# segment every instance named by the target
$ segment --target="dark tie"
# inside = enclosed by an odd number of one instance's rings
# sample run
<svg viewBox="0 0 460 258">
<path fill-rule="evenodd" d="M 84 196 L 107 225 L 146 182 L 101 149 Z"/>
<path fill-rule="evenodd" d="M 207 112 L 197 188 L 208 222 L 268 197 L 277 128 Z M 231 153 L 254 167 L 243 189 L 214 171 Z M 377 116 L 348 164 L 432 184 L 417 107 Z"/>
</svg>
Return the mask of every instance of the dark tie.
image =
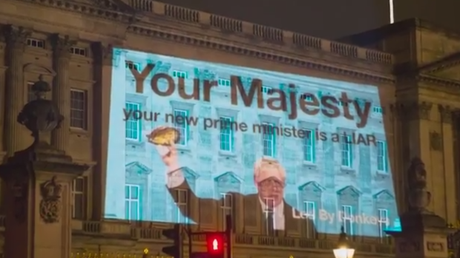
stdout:
<svg viewBox="0 0 460 258">
<path fill-rule="evenodd" d="M 273 209 L 268 209 L 266 212 L 266 216 L 267 230 L 268 232 L 266 233 L 270 233 L 273 232 L 274 228 L 274 211 Z"/>
</svg>

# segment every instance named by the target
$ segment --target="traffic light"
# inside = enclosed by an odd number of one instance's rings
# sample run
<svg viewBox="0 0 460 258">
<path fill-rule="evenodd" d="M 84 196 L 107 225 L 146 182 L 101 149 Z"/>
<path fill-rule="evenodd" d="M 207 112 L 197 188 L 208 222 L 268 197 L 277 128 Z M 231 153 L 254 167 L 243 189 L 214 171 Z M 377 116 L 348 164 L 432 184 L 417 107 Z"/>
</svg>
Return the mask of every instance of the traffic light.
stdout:
<svg viewBox="0 0 460 258">
<path fill-rule="evenodd" d="M 173 245 L 171 246 L 167 246 L 162 248 L 162 252 L 166 254 L 175 258 L 182 258 L 182 242 L 183 244 L 182 235 L 182 228 L 180 224 L 175 224 L 174 227 L 175 228 L 163 230 L 163 234 L 166 238 L 174 240 L 173 241 Z"/>
<path fill-rule="evenodd" d="M 207 251 L 211 256 L 223 256 L 224 252 L 224 242 L 225 244 L 224 234 L 220 233 L 216 233 L 212 232 L 214 233 L 206 233 Z"/>
</svg>

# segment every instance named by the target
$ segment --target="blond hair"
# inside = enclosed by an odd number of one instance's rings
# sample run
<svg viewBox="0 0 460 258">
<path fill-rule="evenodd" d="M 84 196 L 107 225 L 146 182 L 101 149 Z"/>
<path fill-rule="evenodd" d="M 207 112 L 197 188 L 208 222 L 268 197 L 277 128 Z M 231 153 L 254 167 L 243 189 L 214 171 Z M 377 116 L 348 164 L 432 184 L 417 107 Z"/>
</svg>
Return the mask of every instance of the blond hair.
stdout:
<svg viewBox="0 0 460 258">
<path fill-rule="evenodd" d="M 274 167 L 278 172 L 276 176 L 279 179 L 284 183 L 286 178 L 286 174 L 285 170 L 281 164 L 276 160 L 272 158 L 263 157 L 255 162 L 254 167 L 254 183 L 257 184 L 262 181 L 272 176 L 266 177 L 266 176 L 264 172 L 265 169 L 270 167 Z"/>
</svg>

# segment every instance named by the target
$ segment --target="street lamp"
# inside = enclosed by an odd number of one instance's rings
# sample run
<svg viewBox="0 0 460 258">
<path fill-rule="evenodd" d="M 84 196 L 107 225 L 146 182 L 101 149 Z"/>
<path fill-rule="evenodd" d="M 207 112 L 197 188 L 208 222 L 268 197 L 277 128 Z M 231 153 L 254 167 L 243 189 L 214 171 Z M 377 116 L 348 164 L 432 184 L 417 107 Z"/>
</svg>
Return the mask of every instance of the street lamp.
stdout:
<svg viewBox="0 0 460 258">
<path fill-rule="evenodd" d="M 351 248 L 348 243 L 348 238 L 345 232 L 344 233 L 344 228 L 342 225 L 341 229 L 341 233 L 340 234 L 337 248 L 333 250 L 333 251 L 335 258 L 353 258 L 355 250 L 356 249 Z"/>
</svg>

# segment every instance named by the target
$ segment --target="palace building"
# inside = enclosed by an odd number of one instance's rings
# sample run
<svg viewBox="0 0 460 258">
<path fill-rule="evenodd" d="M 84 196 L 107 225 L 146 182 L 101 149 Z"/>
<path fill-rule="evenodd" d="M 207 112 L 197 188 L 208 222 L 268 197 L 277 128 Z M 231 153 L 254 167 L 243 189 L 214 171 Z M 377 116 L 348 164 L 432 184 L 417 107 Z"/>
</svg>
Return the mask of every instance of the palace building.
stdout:
<svg viewBox="0 0 460 258">
<path fill-rule="evenodd" d="M 36 99 L 37 82 L 48 84 L 52 89 L 45 97 L 55 102 L 64 118 L 59 127 L 41 138 L 70 157 L 72 164 L 87 168 L 82 174 L 57 178 L 62 184 L 60 219 L 45 223 L 41 209 L 29 209 L 32 240 L 17 248 L 35 249 L 35 257 L 51 256 L 58 249 L 69 257 L 97 257 L 101 255 L 141 255 L 146 247 L 152 257 L 163 256 L 161 249 L 171 243 L 161 233 L 176 223 L 189 223 L 195 231 L 215 231 L 224 229 L 226 215 L 231 215 L 234 227 L 233 254 L 235 258 L 264 257 L 331 257 L 342 225 L 349 236 L 358 257 L 395 257 L 394 243 L 384 230 L 400 230 L 398 215 L 407 210 L 407 171 L 411 158 L 418 157 L 425 163 L 427 186 L 433 197 L 428 208 L 451 224 L 457 222 L 460 211 L 457 172 L 460 168 L 458 135 L 460 131 L 460 77 L 460 36 L 423 20 L 412 19 L 348 37 L 336 42 L 149 0 L 112 0 L 38 1 L 6 0 L 0 2 L 0 23 L 3 36 L 0 41 L 0 119 L 0 154 L 4 160 L 31 145 L 34 139 L 25 127 L 16 121 L 25 104 Z M 254 165 L 259 157 L 274 159 L 283 166 L 284 203 L 292 207 L 292 217 L 313 219 L 316 228 L 287 221 L 283 233 L 270 231 L 253 208 L 260 204 L 230 193 L 249 195 L 258 193 Z M 160 126 L 171 126 L 181 134 L 176 141 L 180 164 L 190 188 L 166 192 L 164 179 L 168 164 L 157 152 L 148 135 Z M 0 231 L 20 225 L 5 223 L 5 216 L 10 208 L 4 200 L 0 206 Z M 193 237 L 193 250 L 204 250 L 204 238 Z M 5 196 L 12 191 L 9 183 L 3 183 L 2 192 Z M 185 258 L 189 247 L 184 241 Z M 206 202 L 210 198 L 223 202 Z M 51 175 L 40 172 L 40 178 Z M 266 128 L 279 133 L 267 133 Z"/>
</svg>

